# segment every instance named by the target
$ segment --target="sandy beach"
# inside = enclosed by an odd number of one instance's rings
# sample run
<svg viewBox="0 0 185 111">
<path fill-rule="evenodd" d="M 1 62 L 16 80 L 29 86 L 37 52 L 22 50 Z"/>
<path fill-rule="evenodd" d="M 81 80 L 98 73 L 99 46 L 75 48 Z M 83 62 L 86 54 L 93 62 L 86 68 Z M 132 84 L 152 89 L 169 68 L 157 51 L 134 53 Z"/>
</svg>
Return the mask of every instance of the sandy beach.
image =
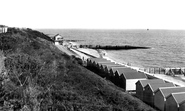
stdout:
<svg viewBox="0 0 185 111">
<path fill-rule="evenodd" d="M 105 56 L 102 57 L 104 58 L 111 61 L 124 66 L 138 71 L 143 72 L 148 75 L 150 76 L 154 76 L 152 77 L 162 79 L 168 82 L 171 82 L 179 86 L 183 86 L 181 87 L 185 86 L 184 77 L 173 77 L 168 75 L 160 74 L 154 74 L 148 73 L 142 70 L 141 71 L 139 67 L 130 66 L 126 64 L 120 63 L 119 62 L 112 59 L 111 59 L 105 55 Z M 87 59 L 92 57 L 88 55 L 91 55 L 95 57 L 100 58 L 100 55 L 98 51 L 93 49 L 83 48 L 73 49 L 75 48 L 69 48 L 69 49 L 61 45 L 56 45 L 60 50 L 71 56 L 74 55 L 78 56 L 79 57 L 84 60 L 88 60 Z"/>
</svg>

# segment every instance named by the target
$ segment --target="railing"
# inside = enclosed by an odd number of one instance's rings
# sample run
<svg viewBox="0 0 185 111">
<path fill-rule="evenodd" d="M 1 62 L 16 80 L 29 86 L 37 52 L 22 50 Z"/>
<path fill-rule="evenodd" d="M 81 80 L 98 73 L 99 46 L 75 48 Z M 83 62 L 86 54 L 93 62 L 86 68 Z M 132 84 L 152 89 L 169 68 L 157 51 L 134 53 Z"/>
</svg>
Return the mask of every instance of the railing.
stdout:
<svg viewBox="0 0 185 111">
<path fill-rule="evenodd" d="M 139 70 L 149 73 L 154 74 L 162 74 L 175 76 L 176 75 L 185 75 L 185 68 L 160 68 L 154 67 L 156 68 L 140 68 Z"/>
</svg>

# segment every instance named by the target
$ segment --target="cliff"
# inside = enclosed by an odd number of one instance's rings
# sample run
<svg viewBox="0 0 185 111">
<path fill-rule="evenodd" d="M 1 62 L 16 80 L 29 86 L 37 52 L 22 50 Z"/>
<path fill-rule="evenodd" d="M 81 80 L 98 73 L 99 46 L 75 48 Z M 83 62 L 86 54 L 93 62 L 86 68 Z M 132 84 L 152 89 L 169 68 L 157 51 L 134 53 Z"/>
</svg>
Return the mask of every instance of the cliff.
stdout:
<svg viewBox="0 0 185 111">
<path fill-rule="evenodd" d="M 74 58 L 67 55 L 59 50 L 53 45 L 53 41 L 47 36 L 40 32 L 29 29 L 9 28 L 7 33 L 3 34 L 0 34 L 0 58 L 1 62 L 0 87 L 0 110 L 18 110 L 31 111 L 29 110 L 38 111 L 47 111 L 45 110 L 54 111 L 113 111 L 153 111 L 153 109 L 136 98 L 125 92 L 120 88 L 116 87 L 115 85 L 108 81 L 91 72 L 80 65 L 78 63 Z"/>
</svg>

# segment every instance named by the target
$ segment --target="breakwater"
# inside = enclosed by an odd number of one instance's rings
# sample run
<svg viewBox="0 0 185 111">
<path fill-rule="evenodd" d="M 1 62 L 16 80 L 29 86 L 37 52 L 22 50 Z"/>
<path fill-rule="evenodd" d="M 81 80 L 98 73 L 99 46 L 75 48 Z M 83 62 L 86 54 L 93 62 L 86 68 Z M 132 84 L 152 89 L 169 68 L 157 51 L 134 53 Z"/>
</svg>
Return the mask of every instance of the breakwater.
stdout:
<svg viewBox="0 0 185 111">
<path fill-rule="evenodd" d="M 117 46 L 107 45 L 104 46 L 100 45 L 81 45 L 78 47 L 83 48 L 97 49 L 111 50 L 125 50 L 138 49 L 151 49 L 151 47 L 146 47 L 138 46 L 124 45 L 120 46 L 119 44 L 119 46 L 115 45 Z"/>
</svg>

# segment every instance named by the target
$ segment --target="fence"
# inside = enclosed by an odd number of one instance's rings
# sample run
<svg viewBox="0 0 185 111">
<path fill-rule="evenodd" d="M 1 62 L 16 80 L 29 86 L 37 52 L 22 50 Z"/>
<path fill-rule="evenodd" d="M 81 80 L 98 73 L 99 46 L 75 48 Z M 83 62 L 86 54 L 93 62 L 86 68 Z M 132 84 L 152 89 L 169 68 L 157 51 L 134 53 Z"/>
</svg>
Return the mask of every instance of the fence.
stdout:
<svg viewBox="0 0 185 111">
<path fill-rule="evenodd" d="M 148 73 L 155 74 L 160 74 L 173 75 L 185 75 L 185 68 L 141 68 L 139 69 Z"/>
</svg>

